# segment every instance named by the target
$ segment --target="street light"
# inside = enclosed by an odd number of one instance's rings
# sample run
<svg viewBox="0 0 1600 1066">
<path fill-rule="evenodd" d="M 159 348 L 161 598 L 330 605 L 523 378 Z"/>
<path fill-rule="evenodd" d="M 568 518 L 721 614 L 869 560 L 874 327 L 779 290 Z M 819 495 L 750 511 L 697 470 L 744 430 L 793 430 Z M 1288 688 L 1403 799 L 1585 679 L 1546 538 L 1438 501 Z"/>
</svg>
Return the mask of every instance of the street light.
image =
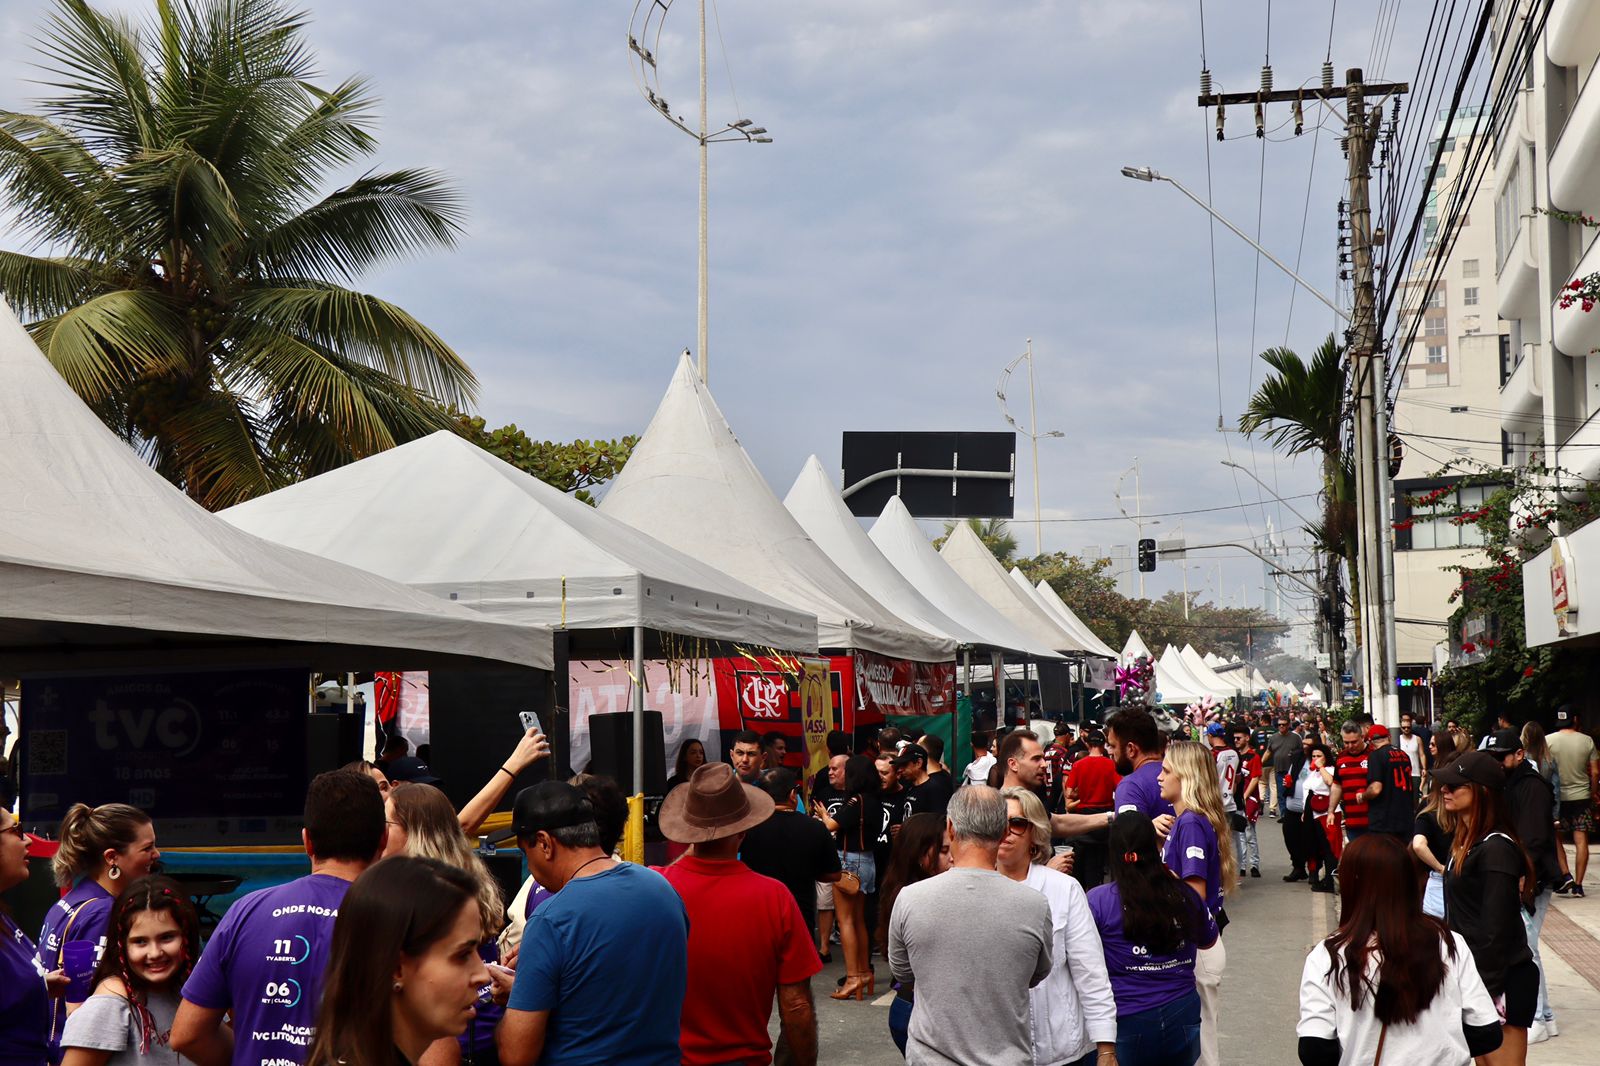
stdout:
<svg viewBox="0 0 1600 1066">
<path fill-rule="evenodd" d="M 1278 495 L 1264 482 L 1250 470 L 1233 461 L 1221 460 L 1221 465 L 1240 471 L 1253 480 L 1278 502 L 1287 508 L 1309 526 L 1315 527 L 1317 523 L 1305 516 L 1289 503 Z"/>
<path fill-rule="evenodd" d="M 699 147 L 698 287 L 697 324 L 698 369 L 703 382 L 708 381 L 708 144 L 738 142 L 766 144 L 773 141 L 765 127 L 754 126 L 751 119 L 739 119 L 713 131 L 708 122 L 707 32 L 705 0 L 698 0 L 699 88 L 699 119 L 697 127 L 690 127 L 681 115 L 675 115 L 661 90 L 657 53 L 663 26 L 674 0 L 637 0 L 630 22 L 628 45 L 638 87 L 652 108 L 674 126 L 695 139 Z"/>
<path fill-rule="evenodd" d="M 1032 446 L 1032 466 L 1036 516 L 1035 520 L 1037 552 L 1042 556 L 1042 514 L 1039 483 L 1038 441 L 1040 437 L 1053 438 L 1063 438 L 1065 434 L 1058 430 L 1039 432 L 1037 428 L 1035 397 L 1034 363 L 1030 337 L 1025 352 L 1009 363 L 1001 373 L 996 393 L 1002 415 L 1013 429 L 1029 438 Z M 1028 362 L 1029 406 L 1029 426 L 1024 427 L 1008 411 L 1006 388 L 1013 370 L 1024 360 Z"/>
<path fill-rule="evenodd" d="M 1160 181 L 1170 184 L 1256 250 L 1299 284 L 1303 288 L 1330 308 L 1342 319 L 1349 323 L 1350 315 L 1262 246 L 1175 179 L 1160 173 L 1149 167 L 1123 166 L 1120 171 L 1125 177 L 1148 183 Z"/>
</svg>

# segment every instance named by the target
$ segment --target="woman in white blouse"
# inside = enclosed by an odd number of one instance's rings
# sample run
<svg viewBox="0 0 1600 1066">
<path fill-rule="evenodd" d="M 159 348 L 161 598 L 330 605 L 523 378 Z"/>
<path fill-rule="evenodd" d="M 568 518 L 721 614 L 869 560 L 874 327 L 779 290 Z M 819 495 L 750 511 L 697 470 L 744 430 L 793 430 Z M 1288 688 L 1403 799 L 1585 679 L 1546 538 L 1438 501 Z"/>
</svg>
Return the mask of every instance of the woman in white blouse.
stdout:
<svg viewBox="0 0 1600 1066">
<path fill-rule="evenodd" d="M 1084 891 L 1075 879 L 1043 865 L 1051 858 L 1051 830 L 1043 803 L 1031 790 L 1011 786 L 1000 790 L 1007 803 L 1008 831 L 999 848 L 997 870 L 1043 894 L 1051 905 L 1054 966 L 1045 980 L 1030 990 L 1030 1015 L 1036 1066 L 1114 1066 L 1117 1031 L 1116 1010 L 1099 934 Z"/>
<path fill-rule="evenodd" d="M 1401 841 L 1386 834 L 1367 834 L 1347 845 L 1340 865 L 1341 921 L 1336 932 L 1311 950 L 1305 964 L 1300 985 L 1299 1058 L 1303 1066 L 1470 1066 L 1474 1058 L 1498 1049 L 1502 1038 L 1500 1020 L 1464 939 L 1422 911 L 1420 887 L 1410 853 Z"/>
</svg>

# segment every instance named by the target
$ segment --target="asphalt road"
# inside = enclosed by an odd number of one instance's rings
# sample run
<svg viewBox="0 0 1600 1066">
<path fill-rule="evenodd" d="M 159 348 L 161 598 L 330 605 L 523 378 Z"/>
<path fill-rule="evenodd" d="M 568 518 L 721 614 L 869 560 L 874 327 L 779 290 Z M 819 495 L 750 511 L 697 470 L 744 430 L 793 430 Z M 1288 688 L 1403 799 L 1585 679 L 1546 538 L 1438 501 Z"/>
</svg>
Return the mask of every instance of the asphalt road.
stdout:
<svg viewBox="0 0 1600 1066">
<path fill-rule="evenodd" d="M 1278 822 L 1264 818 L 1259 824 L 1263 865 L 1261 879 L 1247 879 L 1227 902 L 1230 924 L 1224 938 L 1229 953 L 1222 987 L 1221 1056 L 1224 1063 L 1293 1063 L 1297 1061 L 1295 1027 L 1298 1009 L 1298 981 L 1306 953 L 1336 925 L 1336 896 L 1311 894 L 1304 883 L 1284 884 L 1279 878 L 1289 870 Z M 845 971 L 836 948 L 835 959 L 813 982 L 819 1026 L 820 1062 L 853 1066 L 898 1066 L 903 1060 L 887 1033 L 889 997 L 886 962 L 873 958 L 880 977 L 875 1000 L 834 1001 L 827 997 Z"/>
</svg>

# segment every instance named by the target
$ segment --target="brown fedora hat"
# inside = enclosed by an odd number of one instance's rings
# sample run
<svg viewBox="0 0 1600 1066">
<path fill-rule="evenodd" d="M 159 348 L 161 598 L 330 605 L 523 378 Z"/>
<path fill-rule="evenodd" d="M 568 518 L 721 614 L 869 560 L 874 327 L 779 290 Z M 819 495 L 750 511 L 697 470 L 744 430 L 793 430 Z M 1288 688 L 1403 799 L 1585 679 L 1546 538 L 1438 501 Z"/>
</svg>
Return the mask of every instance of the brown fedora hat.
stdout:
<svg viewBox="0 0 1600 1066">
<path fill-rule="evenodd" d="M 741 783 L 730 765 L 718 762 L 705 764 L 696 769 L 686 784 L 672 790 L 663 802 L 658 815 L 658 824 L 663 835 L 674 842 L 689 844 L 714 841 L 742 832 L 767 820 L 775 809 L 775 801 L 763 790 Z"/>
</svg>

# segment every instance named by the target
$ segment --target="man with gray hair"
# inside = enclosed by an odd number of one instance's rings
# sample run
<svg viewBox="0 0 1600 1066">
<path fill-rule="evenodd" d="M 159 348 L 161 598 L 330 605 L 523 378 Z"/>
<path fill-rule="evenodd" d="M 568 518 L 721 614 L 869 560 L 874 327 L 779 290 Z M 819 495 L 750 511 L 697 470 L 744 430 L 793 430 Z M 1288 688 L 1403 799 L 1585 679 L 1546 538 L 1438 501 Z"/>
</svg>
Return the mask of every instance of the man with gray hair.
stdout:
<svg viewBox="0 0 1600 1066">
<path fill-rule="evenodd" d="M 951 870 L 906 887 L 897 897 L 889 923 L 889 960 L 895 980 L 915 982 L 916 994 L 905 1051 L 908 1066 L 982 1063 L 986 1066 L 1033 1066 L 1028 992 L 1049 974 L 1052 964 L 1052 923 L 1046 897 L 996 871 L 997 849 L 1008 830 L 1006 806 L 997 790 L 978 784 L 958 790 L 948 803 L 946 833 L 951 842 Z"/>
<path fill-rule="evenodd" d="M 673 1066 L 680 1062 L 680 1019 L 687 983 L 688 921 L 683 901 L 663 876 L 645 867 L 613 861 L 601 848 L 594 807 L 582 791 L 563 782 L 545 781 L 517 794 L 510 829 L 489 839 L 514 835 L 538 883 L 556 894 L 528 917 L 507 1010 L 497 1030 L 499 1061 L 505 1066 L 531 1066 L 535 1063 L 612 1062 Z"/>
</svg>

